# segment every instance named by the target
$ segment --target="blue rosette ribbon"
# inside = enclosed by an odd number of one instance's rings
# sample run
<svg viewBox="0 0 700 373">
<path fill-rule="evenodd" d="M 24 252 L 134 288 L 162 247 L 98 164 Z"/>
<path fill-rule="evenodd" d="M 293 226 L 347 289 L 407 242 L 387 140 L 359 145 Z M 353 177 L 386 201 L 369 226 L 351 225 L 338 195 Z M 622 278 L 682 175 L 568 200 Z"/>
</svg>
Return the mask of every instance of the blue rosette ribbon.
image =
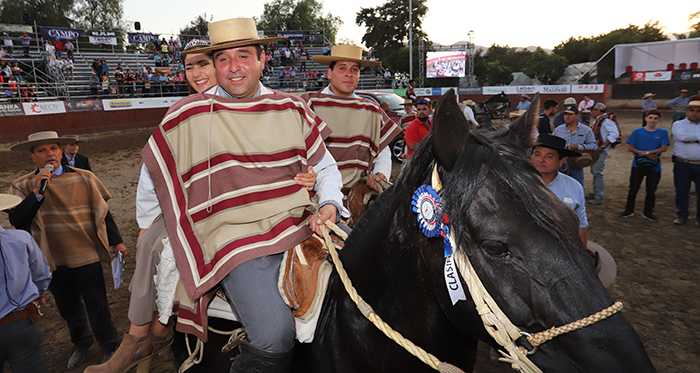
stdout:
<svg viewBox="0 0 700 373">
<path fill-rule="evenodd" d="M 442 206 L 440 202 L 440 197 L 436 191 L 429 185 L 422 185 L 416 190 L 412 199 L 413 212 L 417 213 L 417 220 L 423 233 L 428 237 L 434 237 L 441 236 L 442 214 Z"/>
</svg>

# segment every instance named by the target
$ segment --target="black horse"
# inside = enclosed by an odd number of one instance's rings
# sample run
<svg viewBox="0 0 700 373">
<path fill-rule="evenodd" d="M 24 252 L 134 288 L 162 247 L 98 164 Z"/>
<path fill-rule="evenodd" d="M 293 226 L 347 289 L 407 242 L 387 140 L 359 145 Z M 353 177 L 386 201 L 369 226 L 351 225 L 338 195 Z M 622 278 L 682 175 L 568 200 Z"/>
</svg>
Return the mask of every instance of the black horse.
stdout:
<svg viewBox="0 0 700 373">
<path fill-rule="evenodd" d="M 433 132 L 422 143 L 394 186 L 378 197 L 350 235 L 341 254 L 341 259 L 357 291 L 390 326 L 433 355 L 468 372 L 474 369 L 478 340 L 499 348 L 486 331 L 470 297 L 453 305 L 448 294 L 444 273 L 445 262 L 443 238 L 427 238 L 421 231 L 411 204 L 415 191 L 424 184 L 430 184 L 432 168 L 436 164 L 443 185 L 442 202 L 458 246 L 468 257 L 484 285 L 506 315 L 523 331 L 534 333 L 581 319 L 611 306 L 613 302 L 596 276 L 595 269 L 578 236 L 577 216 L 546 187 L 525 153 L 531 146 L 538 105 L 536 97 L 527 113 L 507 129 L 474 131 L 466 121 L 451 90 L 440 101 L 435 114 Z M 429 372 L 434 371 L 384 335 L 362 316 L 343 288 L 335 271 L 331 277 L 314 341 L 309 344 L 297 343 L 294 358 L 294 372 Z M 654 368 L 633 328 L 621 312 L 592 325 L 560 336 L 540 346 L 530 358 L 544 372 L 653 372 Z"/>
</svg>

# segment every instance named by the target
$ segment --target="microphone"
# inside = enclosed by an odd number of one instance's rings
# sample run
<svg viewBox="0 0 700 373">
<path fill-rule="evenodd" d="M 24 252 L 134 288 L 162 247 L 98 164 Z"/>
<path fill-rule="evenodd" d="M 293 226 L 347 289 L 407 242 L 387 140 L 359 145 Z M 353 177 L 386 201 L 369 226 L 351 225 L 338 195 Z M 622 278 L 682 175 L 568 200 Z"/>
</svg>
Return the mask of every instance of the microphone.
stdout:
<svg viewBox="0 0 700 373">
<path fill-rule="evenodd" d="M 38 192 L 39 195 L 43 195 L 44 194 L 48 183 L 48 179 L 45 179 L 41 181 L 40 186 Z M 49 172 L 53 172 L 54 170 L 54 166 L 51 164 L 47 164 L 45 167 L 45 169 L 49 170 Z"/>
</svg>

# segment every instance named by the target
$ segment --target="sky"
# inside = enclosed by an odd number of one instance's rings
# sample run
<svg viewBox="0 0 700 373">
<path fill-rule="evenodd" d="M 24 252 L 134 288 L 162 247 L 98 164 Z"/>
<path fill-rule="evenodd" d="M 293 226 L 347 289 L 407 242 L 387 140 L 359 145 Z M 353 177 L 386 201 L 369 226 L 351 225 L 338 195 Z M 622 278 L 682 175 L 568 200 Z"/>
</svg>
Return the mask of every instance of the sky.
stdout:
<svg viewBox="0 0 700 373">
<path fill-rule="evenodd" d="M 683 33 L 690 26 L 688 15 L 700 9 L 679 10 L 679 6 L 645 6 L 644 2 L 633 3 L 607 0 L 591 0 L 584 2 L 565 3 L 547 0 L 534 2 L 508 0 L 476 2 L 453 0 L 428 0 L 428 12 L 423 24 L 423 29 L 432 41 L 446 45 L 467 39 L 469 30 L 474 30 L 474 41 L 476 45 L 487 47 L 496 44 L 517 47 L 539 46 L 550 49 L 571 37 L 588 37 L 606 33 L 615 29 L 624 28 L 631 24 L 642 26 L 651 20 L 658 21 L 667 33 Z M 133 26 L 133 21 L 140 21 L 143 31 L 165 34 L 176 33 L 198 16 L 205 12 L 213 17 L 214 21 L 238 17 L 262 16 L 265 0 L 247 1 L 200 0 L 196 1 L 174 0 L 124 0 L 125 19 Z M 335 1 L 323 1 L 324 12 L 339 15 L 344 22 L 338 33 L 338 39 L 346 38 L 360 43 L 366 29 L 355 25 L 355 17 L 360 8 L 374 7 L 382 4 L 380 0 L 358 0 L 348 3 Z M 495 4 L 492 9 L 487 4 Z"/>
</svg>

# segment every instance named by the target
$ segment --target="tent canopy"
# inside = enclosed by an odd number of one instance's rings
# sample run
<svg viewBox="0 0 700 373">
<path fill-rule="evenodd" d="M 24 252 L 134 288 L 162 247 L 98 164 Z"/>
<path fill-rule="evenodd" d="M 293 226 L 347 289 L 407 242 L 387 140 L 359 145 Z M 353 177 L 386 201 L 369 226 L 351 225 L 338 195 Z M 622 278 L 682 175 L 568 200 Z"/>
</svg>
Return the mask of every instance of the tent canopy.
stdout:
<svg viewBox="0 0 700 373">
<path fill-rule="evenodd" d="M 692 62 L 700 62 L 700 38 L 630 44 L 620 44 L 615 46 L 615 78 L 619 78 L 626 70 L 626 66 L 632 66 L 634 71 L 643 71 L 666 70 L 668 64 L 673 63 L 677 70 L 679 63 L 686 63 L 689 67 Z"/>
</svg>

